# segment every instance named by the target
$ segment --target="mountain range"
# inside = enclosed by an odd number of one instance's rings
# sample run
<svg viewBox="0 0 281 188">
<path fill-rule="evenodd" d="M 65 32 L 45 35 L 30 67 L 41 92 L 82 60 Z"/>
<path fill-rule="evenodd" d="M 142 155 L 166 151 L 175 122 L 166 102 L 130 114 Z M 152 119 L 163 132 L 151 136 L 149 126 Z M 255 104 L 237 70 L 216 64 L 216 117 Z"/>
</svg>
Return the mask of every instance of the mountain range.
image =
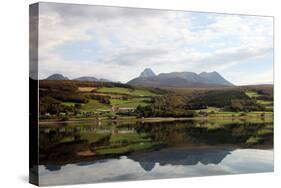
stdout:
<svg viewBox="0 0 281 188">
<path fill-rule="evenodd" d="M 98 82 L 96 81 L 103 82 L 111 82 L 110 80 L 104 79 L 103 78 L 99 79 L 95 77 L 89 76 L 82 76 L 84 77 L 79 77 L 71 80 L 84 81 L 94 81 Z M 51 75 L 44 80 L 69 80 L 69 78 L 64 76 L 61 74 L 56 73 L 52 75 Z"/>
<path fill-rule="evenodd" d="M 228 81 L 224 78 L 217 72 L 216 71 L 212 72 L 203 72 L 199 74 L 197 74 L 193 72 L 177 72 L 165 73 L 161 73 L 157 75 L 149 68 L 146 68 L 140 75 L 140 76 L 129 81 L 127 84 L 137 86 L 161 87 L 178 87 L 176 88 L 185 87 L 207 87 L 228 86 L 235 86 L 230 82 Z"/>
<path fill-rule="evenodd" d="M 166 87 L 177 88 L 200 87 L 216 87 L 235 86 L 230 82 L 223 78 L 217 71 L 209 72 L 203 72 L 199 74 L 192 72 L 181 72 L 161 73 L 157 75 L 149 68 L 146 68 L 138 77 L 133 79 L 125 84 L 136 86 L 153 87 Z M 110 80 L 104 79 L 99 79 L 95 77 L 85 76 L 73 79 L 73 80 L 84 81 L 107 82 L 111 82 Z M 54 74 L 46 78 L 46 80 L 69 80 L 68 78 L 60 74 Z"/>
</svg>

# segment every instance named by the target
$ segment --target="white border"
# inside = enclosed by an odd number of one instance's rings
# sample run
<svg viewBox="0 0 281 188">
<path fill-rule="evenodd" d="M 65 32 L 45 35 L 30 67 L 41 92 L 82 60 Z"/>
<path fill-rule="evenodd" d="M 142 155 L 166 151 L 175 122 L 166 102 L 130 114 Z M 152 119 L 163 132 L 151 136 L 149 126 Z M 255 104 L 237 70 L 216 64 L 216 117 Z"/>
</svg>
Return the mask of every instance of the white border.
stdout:
<svg viewBox="0 0 281 188">
<path fill-rule="evenodd" d="M 28 182 L 28 120 L 28 45 L 28 8 L 29 4 L 37 2 L 32 0 L 22 1 L 11 0 L 1 2 L 0 13 L 0 41 L 1 51 L 0 60 L 1 66 L 0 71 L 1 91 L 0 112 L 2 119 L 0 124 L 1 128 L 0 145 L 1 143 L 1 174 L 0 187 L 32 187 Z M 131 186 L 135 188 L 152 187 L 200 187 L 217 188 L 258 187 L 277 187 L 279 182 L 280 172 L 280 129 L 280 98 L 281 94 L 280 85 L 280 76 L 276 72 L 281 69 L 279 62 L 281 51 L 280 45 L 281 40 L 280 36 L 281 32 L 281 15 L 280 6 L 276 0 L 192 0 L 57 0 L 52 2 L 58 2 L 101 5 L 164 9 L 214 12 L 223 13 L 232 13 L 274 16 L 275 18 L 275 114 L 275 173 L 256 174 L 223 176 L 158 180 L 96 184 L 82 185 L 76 185 L 72 187 L 91 187 L 108 188 L 113 186 L 120 188 Z"/>
</svg>

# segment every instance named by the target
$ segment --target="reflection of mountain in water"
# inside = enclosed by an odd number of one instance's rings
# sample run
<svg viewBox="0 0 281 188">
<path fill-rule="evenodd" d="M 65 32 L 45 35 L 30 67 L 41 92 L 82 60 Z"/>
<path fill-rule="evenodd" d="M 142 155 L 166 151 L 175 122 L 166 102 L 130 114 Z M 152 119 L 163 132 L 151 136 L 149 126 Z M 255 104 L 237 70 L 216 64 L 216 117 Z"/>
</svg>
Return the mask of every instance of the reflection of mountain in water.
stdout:
<svg viewBox="0 0 281 188">
<path fill-rule="evenodd" d="M 231 149 L 222 148 L 224 149 L 215 148 L 194 149 L 173 148 L 147 153 L 135 153 L 124 158 L 127 158 L 139 163 L 142 168 L 146 171 L 151 171 L 155 166 L 157 162 L 160 166 L 171 165 L 175 166 L 179 165 L 184 166 L 191 165 L 195 165 L 199 162 L 204 165 L 213 164 L 219 164 L 227 155 L 231 154 Z M 106 159 L 104 160 L 93 161 L 78 163 L 75 165 L 79 166 L 86 166 L 99 163 L 105 163 L 113 159 Z M 47 170 L 51 171 L 55 171 L 60 170 L 63 165 L 44 165 Z M 121 158 L 120 160 L 122 160 L 122 156 Z"/>
<path fill-rule="evenodd" d="M 61 169 L 62 165 L 45 165 L 45 168 L 50 171 L 57 171 Z"/>
<path fill-rule="evenodd" d="M 55 167 L 47 165 L 62 165 L 82 163 L 92 161 L 98 161 L 102 163 L 101 159 L 117 159 L 121 156 L 129 156 L 130 159 L 140 163 L 145 170 L 152 170 L 157 162 L 161 165 L 169 164 L 174 165 L 193 165 L 199 162 L 203 164 L 218 164 L 226 155 L 230 154 L 230 150 L 214 149 L 209 148 L 218 148 L 231 146 L 233 148 L 272 147 L 273 141 L 273 127 L 272 122 L 264 123 L 232 122 L 223 124 L 219 123 L 195 121 L 175 121 L 173 122 L 154 122 L 136 123 L 120 122 L 116 125 L 111 124 L 102 126 L 91 125 L 83 126 L 88 124 L 86 123 L 80 126 L 77 125 L 73 126 L 60 125 L 49 127 L 40 127 L 40 164 L 46 165 L 49 170 L 59 170 Z M 180 149 L 174 147 L 185 145 L 196 149 Z M 196 146 L 204 146 L 205 149 L 196 148 Z M 167 150 L 158 151 L 164 148 Z M 175 148 L 169 150 L 167 148 Z M 259 139 L 256 139 L 257 135 Z"/>
<path fill-rule="evenodd" d="M 219 164 L 227 155 L 231 154 L 231 150 L 229 149 L 215 149 L 211 148 L 213 149 L 187 149 L 189 150 L 181 149 L 169 149 L 160 151 L 156 151 L 149 153 L 142 153 L 134 154 L 127 157 L 135 161 L 139 162 L 143 169 L 147 171 L 151 171 L 154 167 L 156 163 L 158 163 L 162 166 L 167 165 L 195 165 L 199 162 L 205 165 L 212 164 Z"/>
</svg>

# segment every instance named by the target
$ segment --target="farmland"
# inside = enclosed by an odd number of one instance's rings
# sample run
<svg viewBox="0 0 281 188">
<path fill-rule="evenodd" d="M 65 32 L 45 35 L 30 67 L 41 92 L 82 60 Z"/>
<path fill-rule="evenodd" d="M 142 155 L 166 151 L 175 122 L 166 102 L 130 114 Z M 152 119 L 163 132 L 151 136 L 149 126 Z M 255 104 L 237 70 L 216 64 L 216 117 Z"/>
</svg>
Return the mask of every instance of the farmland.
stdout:
<svg viewBox="0 0 281 188">
<path fill-rule="evenodd" d="M 81 120 L 97 118 L 105 119 L 134 118 L 191 118 L 196 118 L 201 117 L 208 118 L 223 117 L 238 118 L 245 117 L 272 118 L 273 114 L 273 90 L 272 86 L 256 86 L 220 88 L 183 89 L 165 89 L 133 87 L 128 85 L 116 83 L 106 83 L 79 81 L 40 81 L 40 121 L 59 120 Z"/>
<path fill-rule="evenodd" d="M 147 96 L 148 97 L 157 95 L 155 93 L 151 92 L 148 90 L 141 89 L 137 89 L 117 87 L 103 87 L 96 90 L 96 91 L 100 93 L 104 93 L 121 94 L 128 95 L 130 96 L 143 97 Z"/>
</svg>

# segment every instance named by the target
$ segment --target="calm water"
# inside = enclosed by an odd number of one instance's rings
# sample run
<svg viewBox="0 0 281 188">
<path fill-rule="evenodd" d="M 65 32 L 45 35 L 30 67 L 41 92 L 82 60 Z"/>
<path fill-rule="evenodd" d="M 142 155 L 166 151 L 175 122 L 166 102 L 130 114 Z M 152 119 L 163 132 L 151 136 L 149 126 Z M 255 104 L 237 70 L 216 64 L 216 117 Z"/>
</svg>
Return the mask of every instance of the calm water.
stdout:
<svg viewBox="0 0 281 188">
<path fill-rule="evenodd" d="M 158 122 L 151 123 L 131 122 L 101 122 L 61 124 L 41 125 L 40 130 L 40 164 L 39 168 L 40 180 L 40 185 L 51 185 L 85 183 L 97 182 L 118 181 L 150 179 L 203 176 L 246 173 L 269 172 L 273 171 L 273 126 L 272 122 L 262 120 L 249 122 L 233 120 L 229 121 L 193 121 Z"/>
</svg>

